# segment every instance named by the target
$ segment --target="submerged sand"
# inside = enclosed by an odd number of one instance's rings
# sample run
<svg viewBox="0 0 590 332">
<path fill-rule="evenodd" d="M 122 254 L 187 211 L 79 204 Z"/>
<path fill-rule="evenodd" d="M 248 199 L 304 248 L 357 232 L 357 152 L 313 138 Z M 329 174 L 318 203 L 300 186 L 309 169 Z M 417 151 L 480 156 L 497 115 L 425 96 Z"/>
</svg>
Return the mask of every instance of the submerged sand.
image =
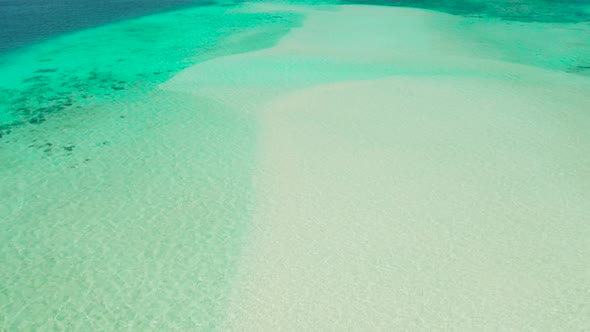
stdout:
<svg viewBox="0 0 590 332">
<path fill-rule="evenodd" d="M 584 119 L 568 113 L 573 107 L 542 96 L 537 86 L 504 86 L 499 82 L 477 79 L 396 77 L 370 81 L 338 83 L 302 90 L 281 98 L 268 105 L 261 122 L 260 164 L 257 179 L 258 199 L 251 242 L 243 261 L 230 313 L 228 330 L 244 331 L 265 330 L 346 330 L 365 331 L 388 330 L 581 330 L 588 325 L 587 288 L 590 274 L 583 258 L 589 254 L 586 220 L 590 203 L 588 165 L 579 163 L 590 154 L 589 146 L 579 146 L 588 127 L 577 122 Z"/>
<path fill-rule="evenodd" d="M 503 50 L 492 42 L 477 47 L 477 26 L 462 35 L 458 30 L 466 22 L 453 16 L 418 10 L 345 5 L 337 11 L 307 11 L 307 20 L 272 49 L 218 59 L 189 69 L 167 84 L 167 88 L 203 91 L 249 112 L 259 119 L 254 215 L 222 331 L 394 331 L 555 330 L 580 331 L 590 328 L 590 272 L 584 259 L 590 254 L 588 218 L 590 203 L 590 146 L 587 135 L 590 125 L 590 84 L 587 78 L 520 64 L 527 56 L 507 49 L 528 43 L 515 37 Z M 511 29 L 501 22 L 485 22 L 500 36 Z M 250 72 L 233 74 L 236 67 L 249 68 Z"/>
<path fill-rule="evenodd" d="M 203 12 L 183 12 L 64 38 L 49 50 L 86 41 L 91 47 L 94 36 L 108 46 L 114 33 L 143 31 L 140 45 L 129 50 L 143 55 L 155 31 L 168 41 L 156 54 L 178 51 L 182 59 L 198 49 L 197 63 L 156 87 L 125 83 L 131 94 L 101 102 L 97 92 L 78 110 L 59 113 L 42 125 L 16 128 L 0 148 L 2 237 L 0 253 L 0 329 L 16 330 L 343 331 L 487 331 L 590 330 L 589 214 L 590 210 L 590 83 L 582 60 L 589 58 L 587 24 L 519 23 L 476 17 L 467 18 L 418 9 L 360 6 L 249 4 L 232 7 L 212 7 Z M 159 78 L 161 64 L 154 62 L 148 71 Z M 273 47 L 277 38 L 299 23 L 300 15 L 306 18 Z M 187 29 L 187 22 L 197 22 L 194 35 Z M 163 27 L 182 32 L 173 39 Z M 244 13 L 263 13 L 244 20 Z M 16 65 L 13 75 L 20 76 L 22 68 Z M 103 60 L 106 67 L 117 58 Z"/>
</svg>

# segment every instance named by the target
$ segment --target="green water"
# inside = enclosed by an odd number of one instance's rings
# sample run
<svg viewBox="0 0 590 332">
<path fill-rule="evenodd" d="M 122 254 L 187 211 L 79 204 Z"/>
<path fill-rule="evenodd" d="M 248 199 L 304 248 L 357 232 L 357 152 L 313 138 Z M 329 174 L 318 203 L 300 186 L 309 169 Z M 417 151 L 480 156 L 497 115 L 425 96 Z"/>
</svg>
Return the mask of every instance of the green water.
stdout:
<svg viewBox="0 0 590 332">
<path fill-rule="evenodd" d="M 48 132 L 37 132 L 33 140 L 41 141 L 39 149 L 52 149 L 41 156 L 31 151 L 26 161 L 22 160 L 23 152 L 3 151 L 3 158 L 15 160 L 12 164 L 3 163 L 2 182 L 2 203 L 1 294 L 3 329 L 23 331 L 52 329 L 63 330 L 210 330 L 219 318 L 249 210 L 251 155 L 250 150 L 253 145 L 252 123 L 206 100 L 194 101 L 187 95 L 151 95 L 143 100 L 104 105 L 118 110 L 112 119 L 103 117 L 63 119 L 57 128 L 47 123 Z M 76 121 L 90 121 L 93 125 L 81 126 Z M 145 112 L 152 112 L 148 121 Z M 67 132 L 68 127 L 77 129 Z"/>
<path fill-rule="evenodd" d="M 270 46 L 291 27 L 299 24 L 296 15 L 236 14 L 219 5 L 214 7 L 196 8 L 150 16 L 56 37 L 50 40 L 5 54 L 0 55 L 0 101 L 0 136 L 14 127 L 28 123 L 35 124 L 45 121 L 47 116 L 61 112 L 71 112 L 96 103 L 124 98 L 129 95 L 148 91 L 180 70 L 192 64 L 220 56 Z M 248 34 L 246 40 L 226 39 L 237 33 Z"/>
<path fill-rule="evenodd" d="M 233 13 L 230 9 L 236 5 L 216 6 L 188 9 L 150 16 L 55 37 L 46 41 L 0 55 L 0 136 L 6 135 L 14 127 L 45 122 L 51 114 L 63 112 L 69 113 L 93 104 L 123 98 L 129 95 L 147 91 L 192 64 L 221 56 L 270 46 L 291 28 L 301 23 L 296 14 Z M 472 49 L 476 56 L 488 57 L 590 76 L 590 49 L 588 41 L 590 15 L 580 3 L 558 4 L 529 2 L 504 5 L 477 1 L 430 3 L 426 1 L 412 4 L 401 1 L 371 3 L 401 6 L 414 6 L 444 11 L 469 17 L 463 20 L 451 22 L 441 22 L 441 33 L 461 34 L 465 44 L 459 46 Z M 238 42 L 227 38 L 237 33 L 248 34 L 247 38 Z"/>
<path fill-rule="evenodd" d="M 537 85 L 552 94 L 554 77 L 561 92 L 568 87 L 570 94 L 553 96 L 552 103 L 589 90 L 590 58 L 590 11 L 580 3 L 510 2 L 510 6 L 489 2 L 396 2 L 370 4 L 418 7 L 454 15 L 416 15 L 398 20 L 341 20 L 337 4 L 271 4 L 266 11 L 265 3 L 197 7 L 153 15 L 62 35 L 0 55 L 0 304 L 0 331 L 67 330 L 155 330 L 204 331 L 217 329 L 223 321 L 244 242 L 247 238 L 258 191 L 253 184 L 258 170 L 259 120 L 254 112 L 259 103 L 296 89 L 341 81 L 373 79 L 394 76 L 470 78 Z M 560 109 L 559 126 L 575 128 L 568 146 L 574 151 L 587 151 L 582 129 L 586 124 L 585 106 L 571 102 L 571 109 Z M 255 53 L 286 41 L 298 28 L 310 22 L 315 25 L 304 31 L 303 43 L 271 53 Z M 573 155 L 566 163 L 584 185 L 585 156 Z M 310 21 L 306 11 L 311 8 L 333 14 Z M 392 31 L 392 35 L 370 33 L 379 30 Z M 575 304 L 585 303 L 582 293 Z"/>
<path fill-rule="evenodd" d="M 0 331 L 75 330 L 211 330 L 220 317 L 248 216 L 255 123 L 207 97 L 158 91 L 157 86 L 188 66 L 213 58 L 272 46 L 281 36 L 300 24 L 300 15 L 289 13 L 256 13 L 238 12 L 229 7 L 216 6 L 195 8 L 149 16 L 61 36 L 2 55 L 0 59 L 1 128 L 0 155 Z"/>
<path fill-rule="evenodd" d="M 588 2 L 572 0 L 566 1 L 536 0 L 507 0 L 493 1 L 471 0 L 425 0 L 421 1 L 405 0 L 346 0 L 345 3 L 353 3 L 370 4 L 388 6 L 411 7 L 446 12 L 457 15 L 466 16 L 473 16 L 485 18 L 497 18 L 510 21 L 533 22 L 566 22 L 573 23 L 588 22 L 590 18 L 588 11 Z"/>
</svg>

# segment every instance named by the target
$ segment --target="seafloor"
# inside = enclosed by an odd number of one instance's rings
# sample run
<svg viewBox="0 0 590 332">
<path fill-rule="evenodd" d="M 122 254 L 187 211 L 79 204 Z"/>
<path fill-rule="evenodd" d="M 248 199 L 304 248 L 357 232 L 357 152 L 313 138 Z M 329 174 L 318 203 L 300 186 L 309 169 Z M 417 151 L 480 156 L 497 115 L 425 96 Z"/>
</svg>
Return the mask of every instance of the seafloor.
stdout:
<svg viewBox="0 0 590 332">
<path fill-rule="evenodd" d="M 261 2 L 214 3 L 155 14 L 64 34 L 0 54 L 0 331 L 174 331 L 588 331 L 590 322 L 590 7 L 582 2 L 516 1 L 394 1 L 331 3 Z"/>
</svg>

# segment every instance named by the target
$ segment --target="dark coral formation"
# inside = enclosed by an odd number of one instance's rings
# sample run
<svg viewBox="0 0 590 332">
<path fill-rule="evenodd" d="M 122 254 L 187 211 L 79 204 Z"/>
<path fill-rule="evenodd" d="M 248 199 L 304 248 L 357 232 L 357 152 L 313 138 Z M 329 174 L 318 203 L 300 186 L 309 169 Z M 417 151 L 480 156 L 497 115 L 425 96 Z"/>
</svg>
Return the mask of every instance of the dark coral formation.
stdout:
<svg viewBox="0 0 590 332">
<path fill-rule="evenodd" d="M 8 89 L 0 89 L 0 114 L 9 115 L 0 120 L 0 138 L 10 133 L 13 128 L 25 125 L 38 125 L 44 123 L 51 115 L 81 107 L 89 104 L 89 98 L 96 100 L 103 98 L 113 99 L 113 93 L 117 93 L 127 89 L 134 84 L 119 78 L 109 72 L 101 72 L 97 70 L 91 70 L 84 74 L 76 74 L 55 69 L 43 69 L 34 71 L 31 75 L 22 80 L 18 88 Z M 141 74 L 144 78 L 150 74 Z"/>
</svg>

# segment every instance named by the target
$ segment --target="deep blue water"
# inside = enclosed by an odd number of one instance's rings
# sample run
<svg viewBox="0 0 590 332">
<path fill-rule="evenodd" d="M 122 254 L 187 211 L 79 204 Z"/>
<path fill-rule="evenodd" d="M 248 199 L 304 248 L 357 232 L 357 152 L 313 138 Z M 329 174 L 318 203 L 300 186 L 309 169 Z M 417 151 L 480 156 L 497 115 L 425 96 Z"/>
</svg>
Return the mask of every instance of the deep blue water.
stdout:
<svg viewBox="0 0 590 332">
<path fill-rule="evenodd" d="M 90 27 L 118 20 L 140 16 L 150 13 L 166 10 L 188 5 L 203 5 L 212 3 L 212 0 L 0 0 L 0 52 L 2 52 L 25 45 L 40 39 L 66 32 Z"/>
<path fill-rule="evenodd" d="M 114 21 L 143 15 L 155 12 L 177 8 L 181 6 L 203 5 L 214 4 L 216 0 L 0 0 L 0 53 L 41 39 L 62 33 L 90 27 Z M 425 8 L 468 16 L 491 16 L 510 20 L 556 22 L 590 22 L 590 0 L 566 0 L 562 1 L 542 0 L 421 0 L 340 0 L 345 3 L 355 3 Z"/>
</svg>

